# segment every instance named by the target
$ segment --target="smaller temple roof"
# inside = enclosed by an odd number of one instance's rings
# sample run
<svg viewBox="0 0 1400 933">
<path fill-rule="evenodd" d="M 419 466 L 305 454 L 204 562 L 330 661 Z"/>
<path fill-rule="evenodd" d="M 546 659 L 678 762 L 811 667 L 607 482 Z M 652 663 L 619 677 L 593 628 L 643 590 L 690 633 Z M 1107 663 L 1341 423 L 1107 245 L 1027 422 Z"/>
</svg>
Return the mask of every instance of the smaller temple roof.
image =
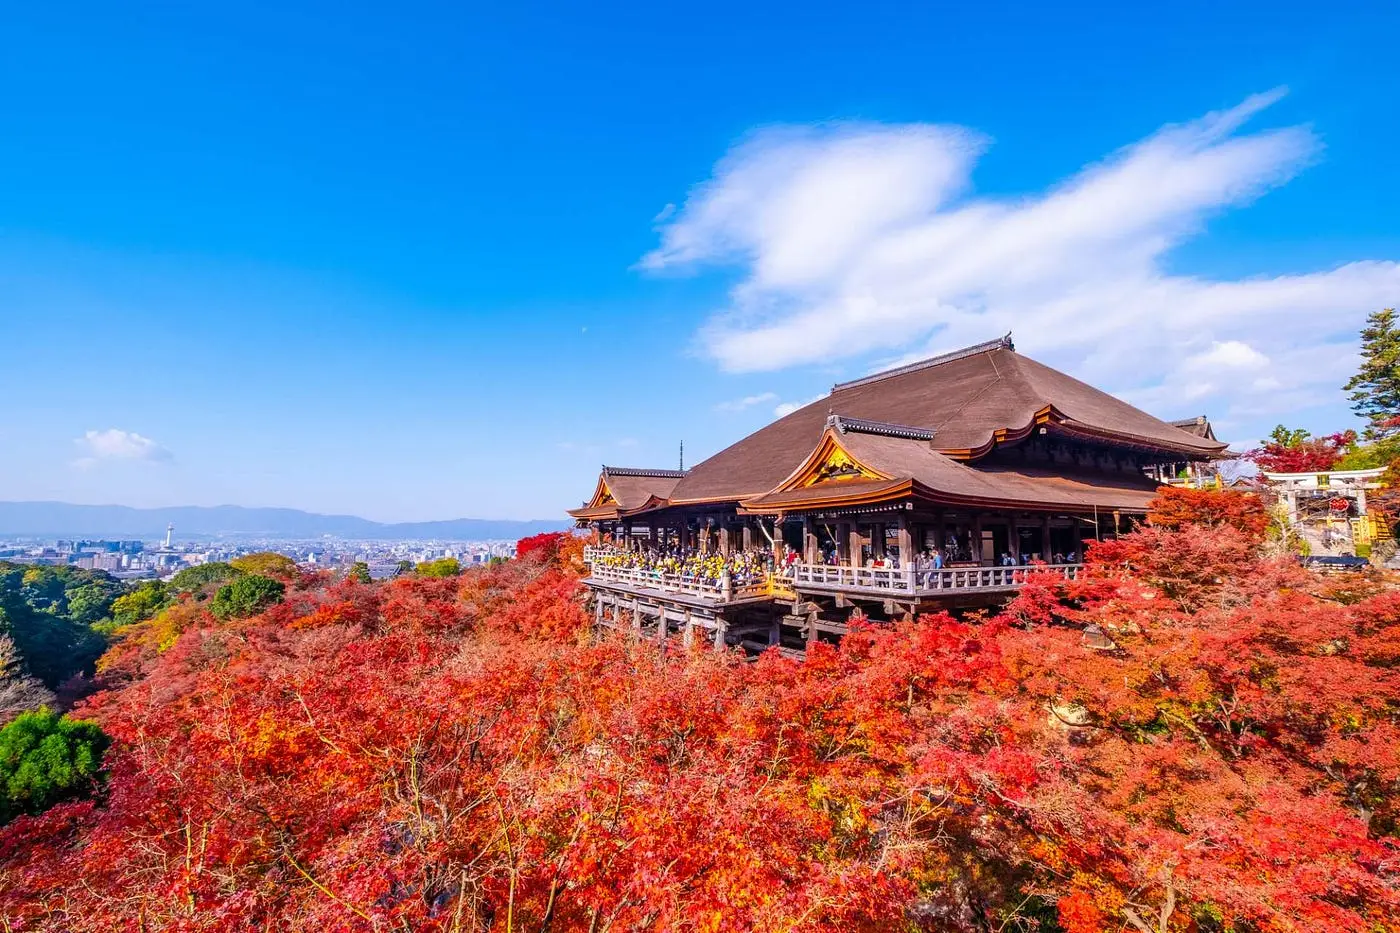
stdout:
<svg viewBox="0 0 1400 933">
<path fill-rule="evenodd" d="M 674 488 L 686 474 L 679 470 L 615 467 L 604 465 L 592 498 L 581 508 L 568 510 L 569 514 L 578 520 L 616 519 L 632 513 L 665 504 Z"/>
<path fill-rule="evenodd" d="M 1201 438 L 1212 441 L 1217 440 L 1207 415 L 1201 415 L 1194 418 L 1175 420 L 1168 422 L 1173 426 Z"/>
</svg>

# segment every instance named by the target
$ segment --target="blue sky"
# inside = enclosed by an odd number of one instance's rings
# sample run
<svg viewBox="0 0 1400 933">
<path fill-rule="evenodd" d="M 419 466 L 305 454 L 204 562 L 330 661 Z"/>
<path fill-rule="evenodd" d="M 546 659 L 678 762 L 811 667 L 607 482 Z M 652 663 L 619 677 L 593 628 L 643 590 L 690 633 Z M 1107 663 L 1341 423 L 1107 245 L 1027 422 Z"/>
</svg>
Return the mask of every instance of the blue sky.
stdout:
<svg viewBox="0 0 1400 933">
<path fill-rule="evenodd" d="M 366 11 L 346 4 L 16 4 L 0 34 L 0 366 L 8 401 L 0 418 L 0 498 L 114 503 L 279 505 L 397 520 L 456 517 L 553 517 L 589 493 L 599 464 L 673 466 L 681 439 L 692 463 L 852 374 L 1014 329 L 1019 349 L 1172 418 L 1209 412 L 1225 437 L 1246 445 L 1279 421 L 1327 432 L 1351 423 L 1339 386 L 1355 362 L 1355 332 L 1368 309 L 1400 301 L 1400 107 L 1390 42 L 1400 24 L 1394 4 L 1180 4 L 1148 14 L 1124 5 L 786 5 L 395 5 Z"/>
</svg>

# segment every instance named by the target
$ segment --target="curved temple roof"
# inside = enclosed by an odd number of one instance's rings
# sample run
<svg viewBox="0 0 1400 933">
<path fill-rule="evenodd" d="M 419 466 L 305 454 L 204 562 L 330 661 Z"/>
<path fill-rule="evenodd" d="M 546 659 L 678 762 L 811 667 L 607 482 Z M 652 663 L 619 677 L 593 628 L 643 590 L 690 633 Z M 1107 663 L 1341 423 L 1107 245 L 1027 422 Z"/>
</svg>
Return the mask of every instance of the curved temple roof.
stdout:
<svg viewBox="0 0 1400 933">
<path fill-rule="evenodd" d="M 990 482 L 995 475 L 1005 484 L 1035 483 L 1037 497 L 1051 490 L 1045 485 L 1061 473 L 1036 478 L 1028 471 L 969 469 L 956 461 L 976 461 L 998 442 L 1023 437 L 1037 424 L 1052 424 L 1065 433 L 1127 445 L 1187 460 L 1203 460 L 1224 454 L 1226 444 L 1162 421 L 1098 389 L 1016 353 L 1009 337 L 838 385 L 827 396 L 763 428 L 692 468 L 677 482 L 669 497 L 673 504 L 750 499 L 774 491 L 811 452 L 814 440 L 822 435 L 829 413 L 836 412 L 850 424 L 871 423 L 894 429 L 932 434 L 930 440 L 914 439 L 928 455 L 937 455 L 937 467 L 925 463 L 921 470 L 955 471 L 960 485 Z M 987 493 L 1002 501 L 1011 486 L 1003 485 L 1000 492 L 987 487 Z M 860 432 L 859 446 L 883 435 Z"/>
<path fill-rule="evenodd" d="M 769 513 L 791 509 L 871 504 L 916 495 L 925 500 L 964 504 L 1040 508 L 1144 510 L 1158 485 L 1143 474 L 1109 474 L 1082 470 L 1000 466 L 992 468 L 971 467 L 940 452 L 928 441 L 908 435 L 846 427 L 833 415 L 814 450 L 801 467 L 770 493 L 744 501 L 744 511 Z M 835 448 L 840 448 L 840 461 L 850 461 L 844 472 L 848 478 L 818 479 L 817 465 L 830 458 Z"/>
<path fill-rule="evenodd" d="M 676 470 L 609 467 L 604 465 L 592 497 L 582 508 L 568 510 L 569 514 L 578 520 L 615 519 L 629 513 L 664 504 L 686 473 Z"/>
</svg>

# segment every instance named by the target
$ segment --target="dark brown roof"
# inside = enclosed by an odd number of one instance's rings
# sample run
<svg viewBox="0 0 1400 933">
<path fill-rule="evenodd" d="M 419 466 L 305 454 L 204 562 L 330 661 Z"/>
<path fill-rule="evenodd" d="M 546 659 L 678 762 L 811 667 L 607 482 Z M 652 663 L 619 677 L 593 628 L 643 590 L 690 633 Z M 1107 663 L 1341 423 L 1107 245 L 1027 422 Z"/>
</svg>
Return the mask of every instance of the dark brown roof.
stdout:
<svg viewBox="0 0 1400 933">
<path fill-rule="evenodd" d="M 888 478 L 837 480 L 773 492 L 747 501 L 744 508 L 757 511 L 820 507 L 828 502 L 837 505 L 856 500 L 867 502 L 902 497 L 911 492 L 931 501 L 1039 508 L 1086 508 L 1144 510 L 1148 501 L 1156 495 L 1157 484 L 1142 474 L 1000 466 L 992 468 L 970 466 L 936 451 L 926 439 L 845 427 L 835 418 L 829 420 L 831 438 L 862 466 Z M 825 432 L 816 447 L 820 449 L 828 437 Z"/>
<path fill-rule="evenodd" d="M 635 511 L 669 498 L 676 486 L 686 474 L 676 470 L 625 468 L 603 466 L 593 498 L 583 508 L 568 510 L 576 519 L 615 518 L 625 513 Z"/>
<path fill-rule="evenodd" d="M 780 484 L 812 449 L 813 442 L 820 435 L 830 411 L 847 418 L 914 426 L 933 431 L 932 448 L 961 459 L 975 459 L 990 450 L 998 437 L 1018 436 L 1031 428 L 1039 417 L 1070 432 L 1193 459 L 1208 459 L 1227 445 L 1186 432 L 1080 381 L 1016 353 L 1008 337 L 833 387 L 832 394 L 776 421 L 692 468 L 672 492 L 673 503 L 736 500 L 763 494 Z"/>
<path fill-rule="evenodd" d="M 1207 416 L 1203 415 L 1193 418 L 1169 421 L 1173 426 L 1199 437 L 1214 441 L 1216 437 Z"/>
</svg>

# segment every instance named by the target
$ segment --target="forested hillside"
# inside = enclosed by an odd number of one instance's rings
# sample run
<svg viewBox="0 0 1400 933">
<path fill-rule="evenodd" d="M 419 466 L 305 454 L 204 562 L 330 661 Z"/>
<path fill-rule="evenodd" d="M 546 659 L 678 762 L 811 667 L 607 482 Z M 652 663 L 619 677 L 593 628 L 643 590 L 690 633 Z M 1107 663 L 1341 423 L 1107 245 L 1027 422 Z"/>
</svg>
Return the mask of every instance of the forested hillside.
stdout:
<svg viewBox="0 0 1400 933">
<path fill-rule="evenodd" d="M 522 559 L 445 578 L 414 573 L 382 584 L 299 574 L 252 587 L 224 609 L 188 594 L 122 630 L 97 666 L 100 689 L 73 714 L 102 730 L 71 742 L 103 757 L 103 773 L 53 806 L 0 827 L 0 916 L 11 930 L 527 930 L 1332 931 L 1400 931 L 1400 727 L 1400 593 L 1378 576 L 1316 577 L 1270 548 L 1260 505 L 1248 495 L 1188 491 L 1172 492 L 1149 528 L 1093 548 L 1082 580 L 1038 579 L 1000 615 L 860 627 L 837 648 L 818 644 L 803 664 L 769 653 L 758 660 L 592 635 L 580 598 L 577 542 L 546 537 L 521 547 Z"/>
</svg>

